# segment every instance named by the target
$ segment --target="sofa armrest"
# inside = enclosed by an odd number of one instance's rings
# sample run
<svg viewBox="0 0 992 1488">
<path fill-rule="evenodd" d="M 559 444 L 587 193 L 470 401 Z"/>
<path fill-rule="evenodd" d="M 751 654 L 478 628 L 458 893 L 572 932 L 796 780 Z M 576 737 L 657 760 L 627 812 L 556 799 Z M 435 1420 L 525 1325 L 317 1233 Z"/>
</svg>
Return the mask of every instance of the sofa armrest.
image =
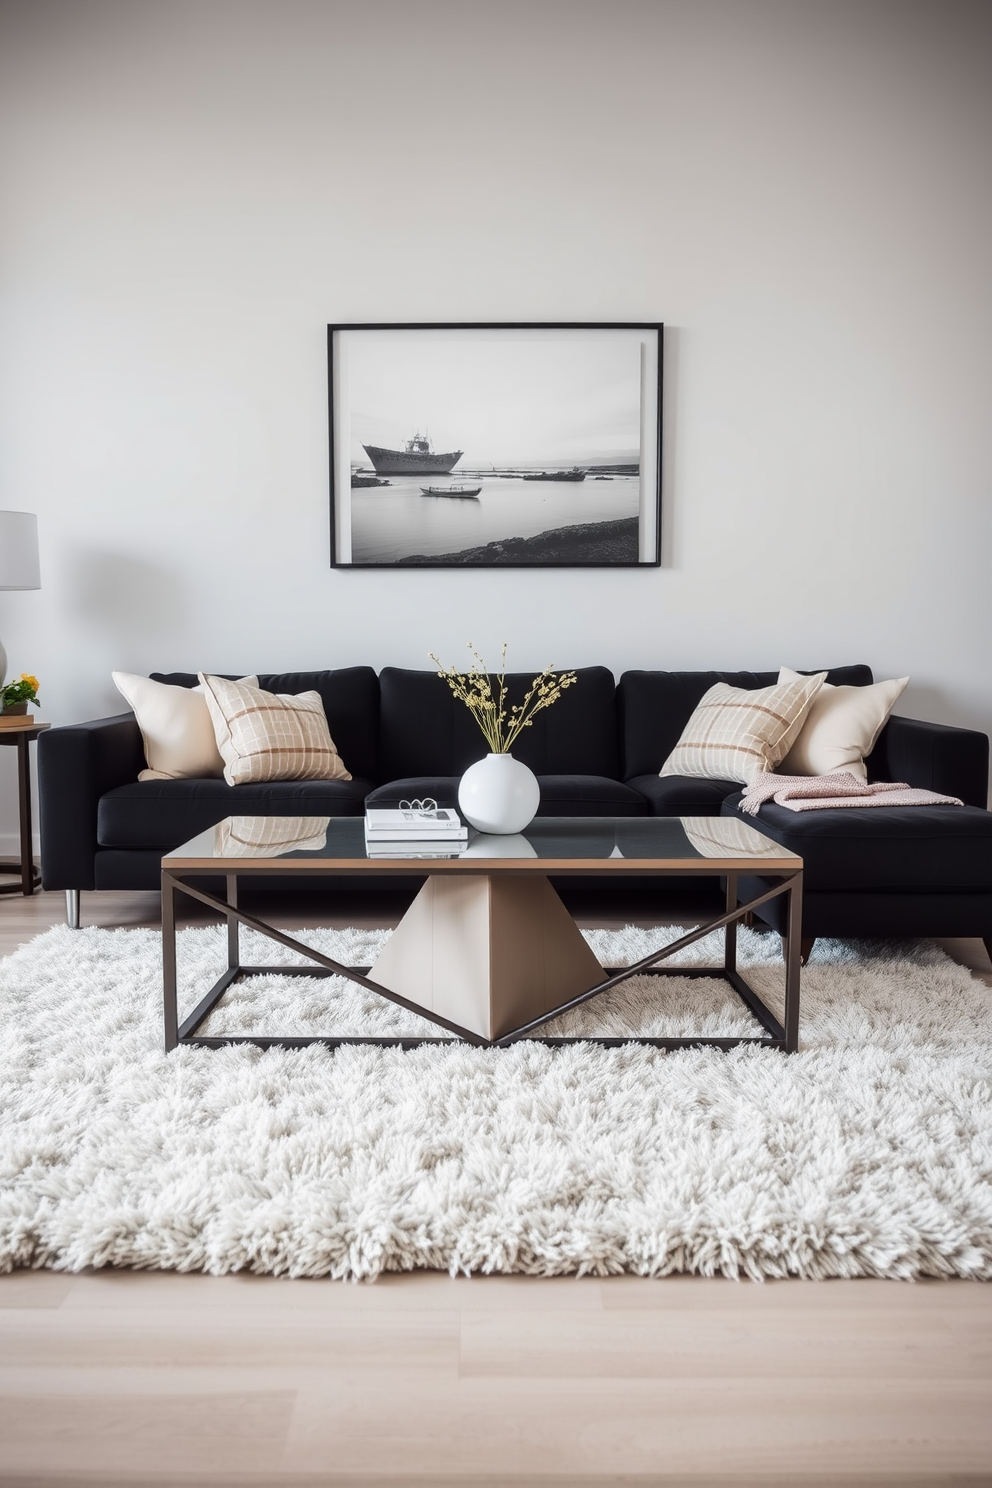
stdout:
<svg viewBox="0 0 992 1488">
<path fill-rule="evenodd" d="M 965 804 L 984 808 L 988 805 L 989 738 L 981 732 L 892 716 L 887 723 L 867 763 L 869 779 L 883 781 L 905 781 L 912 786 L 959 797 Z"/>
<path fill-rule="evenodd" d="M 134 780 L 145 765 L 142 739 L 134 714 L 130 712 L 113 717 L 50 729 L 40 736 L 38 743 L 38 765 L 42 879 L 44 889 L 88 889 L 94 887 L 94 862 L 97 849 L 97 812 L 99 800 L 106 790 Z"/>
</svg>

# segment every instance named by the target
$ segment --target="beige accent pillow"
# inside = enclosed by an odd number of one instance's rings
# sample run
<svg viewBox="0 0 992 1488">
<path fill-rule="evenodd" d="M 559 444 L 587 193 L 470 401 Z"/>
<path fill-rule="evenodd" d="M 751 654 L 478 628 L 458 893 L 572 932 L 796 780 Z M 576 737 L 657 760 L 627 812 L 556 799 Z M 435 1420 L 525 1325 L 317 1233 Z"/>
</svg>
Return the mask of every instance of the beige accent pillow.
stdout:
<svg viewBox="0 0 992 1488">
<path fill-rule="evenodd" d="M 774 770 L 787 753 L 798 734 L 808 710 L 827 673 L 754 690 L 740 689 L 718 682 L 704 695 L 686 726 L 678 744 L 659 772 L 661 776 L 682 776 L 749 783 L 757 773 Z"/>
<path fill-rule="evenodd" d="M 232 682 L 218 677 L 197 674 L 205 689 L 206 701 L 214 728 L 216 743 L 224 763 L 223 777 L 229 785 L 278 780 L 351 780 L 350 776 L 331 738 L 320 695 L 316 690 L 293 696 L 272 694 L 246 682 Z"/>
<path fill-rule="evenodd" d="M 145 676 L 114 671 L 111 678 L 133 711 L 142 735 L 147 768 L 138 774 L 139 781 L 192 778 L 217 778 L 223 774 L 224 762 L 217 747 L 214 731 L 202 686 L 194 688 L 162 683 Z M 257 686 L 257 677 L 251 676 L 242 680 Z"/>
<path fill-rule="evenodd" d="M 861 780 L 867 780 L 865 758 L 870 755 L 895 704 L 908 684 L 909 677 L 863 686 L 833 685 L 825 682 L 814 698 L 798 736 L 779 767 L 780 773 L 796 775 L 821 775 L 843 770 Z M 779 673 L 779 683 L 795 679 L 799 674 L 784 666 Z"/>
</svg>

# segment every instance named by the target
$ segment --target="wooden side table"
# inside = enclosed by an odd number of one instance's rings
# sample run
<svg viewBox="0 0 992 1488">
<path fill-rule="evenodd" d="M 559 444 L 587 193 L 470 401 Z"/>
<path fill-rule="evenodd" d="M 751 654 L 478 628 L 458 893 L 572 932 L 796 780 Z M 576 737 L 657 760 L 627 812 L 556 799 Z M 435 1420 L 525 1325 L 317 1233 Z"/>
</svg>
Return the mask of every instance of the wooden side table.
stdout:
<svg viewBox="0 0 992 1488">
<path fill-rule="evenodd" d="M 20 892 L 29 897 L 40 884 L 40 874 L 35 867 L 33 855 L 29 743 L 51 726 L 46 723 L 9 718 L 0 723 L 0 746 L 15 746 L 18 752 L 18 776 L 20 851 L 20 861 L 0 861 L 0 874 L 18 874 L 19 878 L 11 883 L 0 884 L 0 894 Z"/>
</svg>

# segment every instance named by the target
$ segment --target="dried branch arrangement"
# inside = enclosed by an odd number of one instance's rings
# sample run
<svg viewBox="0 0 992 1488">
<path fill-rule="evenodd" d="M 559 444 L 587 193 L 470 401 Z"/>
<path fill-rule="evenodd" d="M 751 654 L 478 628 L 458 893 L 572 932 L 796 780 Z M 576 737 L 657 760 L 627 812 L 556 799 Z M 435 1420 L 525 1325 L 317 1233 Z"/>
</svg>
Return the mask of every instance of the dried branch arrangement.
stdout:
<svg viewBox="0 0 992 1488">
<path fill-rule="evenodd" d="M 471 641 L 467 644 L 472 656 L 472 665 L 467 672 L 458 672 L 453 666 L 447 667 L 431 652 L 429 657 L 439 668 L 438 676 L 447 682 L 455 697 L 466 705 L 482 732 L 492 753 L 506 754 L 523 729 L 529 727 L 537 713 L 553 705 L 565 690 L 577 681 L 575 672 L 555 673 L 550 665 L 534 678 L 521 704 L 507 705 L 506 662 L 507 644 L 501 647 L 501 669 L 495 677 L 491 677 L 484 661 L 475 650 Z"/>
</svg>

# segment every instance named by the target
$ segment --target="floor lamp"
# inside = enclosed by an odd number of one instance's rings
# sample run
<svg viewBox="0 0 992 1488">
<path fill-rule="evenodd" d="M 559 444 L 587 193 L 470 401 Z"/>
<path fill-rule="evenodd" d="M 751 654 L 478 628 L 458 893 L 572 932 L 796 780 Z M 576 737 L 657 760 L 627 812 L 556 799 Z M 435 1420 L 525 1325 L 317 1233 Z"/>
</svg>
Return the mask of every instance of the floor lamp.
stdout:
<svg viewBox="0 0 992 1488">
<path fill-rule="evenodd" d="M 0 590 L 27 590 L 40 588 L 40 579 L 36 514 L 14 511 L 0 511 Z M 0 686 L 6 679 L 8 657 L 0 641 Z"/>
</svg>

